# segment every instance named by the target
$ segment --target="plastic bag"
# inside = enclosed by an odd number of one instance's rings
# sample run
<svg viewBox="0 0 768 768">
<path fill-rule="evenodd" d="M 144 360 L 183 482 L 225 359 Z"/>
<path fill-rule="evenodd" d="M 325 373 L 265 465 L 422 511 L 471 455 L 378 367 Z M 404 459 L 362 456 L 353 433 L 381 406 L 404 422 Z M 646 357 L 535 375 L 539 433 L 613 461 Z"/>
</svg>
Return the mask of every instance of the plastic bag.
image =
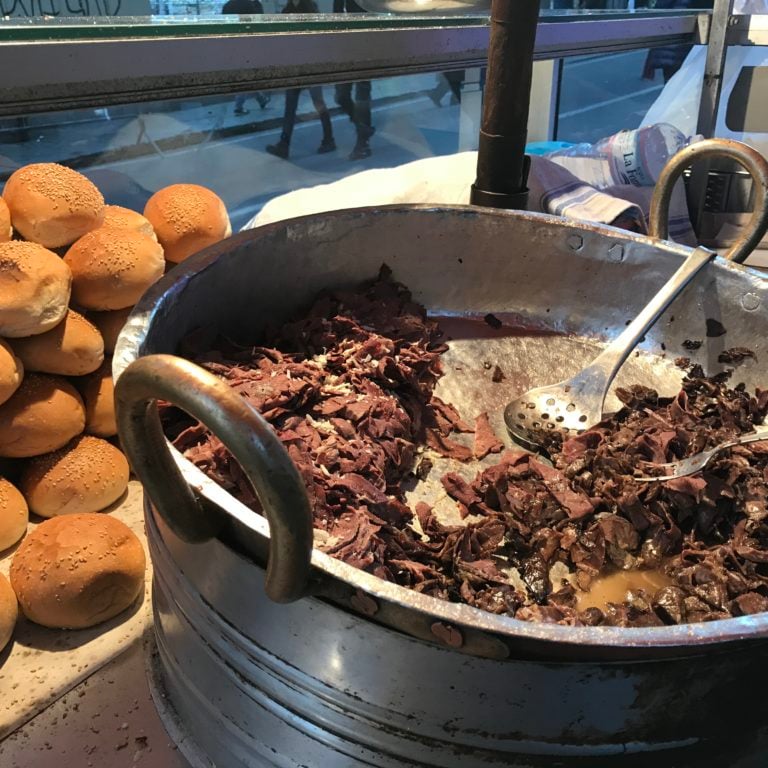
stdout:
<svg viewBox="0 0 768 768">
<path fill-rule="evenodd" d="M 696 131 L 705 68 L 706 48 L 697 46 L 690 53 L 679 70 L 668 82 L 662 92 L 646 114 L 642 124 L 669 122 L 687 135 L 693 135 Z M 748 46 L 733 46 L 728 48 L 723 80 L 720 105 L 714 131 L 714 136 L 744 141 L 768 157 L 768 132 L 736 132 L 729 129 L 725 122 L 728 103 L 740 72 L 745 67 L 768 67 L 768 47 Z"/>
</svg>

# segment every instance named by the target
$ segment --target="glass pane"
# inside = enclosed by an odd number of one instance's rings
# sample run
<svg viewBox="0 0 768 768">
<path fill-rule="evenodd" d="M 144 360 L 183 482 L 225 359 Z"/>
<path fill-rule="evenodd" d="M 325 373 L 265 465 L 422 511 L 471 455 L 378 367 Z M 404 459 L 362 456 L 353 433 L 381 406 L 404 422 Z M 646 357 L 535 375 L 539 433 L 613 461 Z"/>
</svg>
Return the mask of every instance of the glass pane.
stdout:
<svg viewBox="0 0 768 768">
<path fill-rule="evenodd" d="M 297 188 L 327 183 L 367 168 L 392 167 L 417 159 L 476 148 L 480 109 L 480 70 L 425 74 L 337 86 L 332 84 L 299 91 L 267 91 L 191 100 L 158 102 L 95 110 L 82 110 L 0 120 L 0 180 L 4 181 L 15 168 L 31 162 L 60 162 L 84 172 L 98 185 L 108 202 L 141 211 L 152 192 L 177 181 L 208 185 L 224 199 L 236 231 L 272 197 Z M 289 119 L 295 108 L 295 122 Z"/>
<path fill-rule="evenodd" d="M 639 127 L 648 110 L 664 89 L 665 84 L 680 67 L 691 49 L 687 44 L 642 50 L 572 58 L 562 62 L 559 103 L 556 124 L 556 139 L 573 143 L 592 142 L 621 130 Z"/>
</svg>

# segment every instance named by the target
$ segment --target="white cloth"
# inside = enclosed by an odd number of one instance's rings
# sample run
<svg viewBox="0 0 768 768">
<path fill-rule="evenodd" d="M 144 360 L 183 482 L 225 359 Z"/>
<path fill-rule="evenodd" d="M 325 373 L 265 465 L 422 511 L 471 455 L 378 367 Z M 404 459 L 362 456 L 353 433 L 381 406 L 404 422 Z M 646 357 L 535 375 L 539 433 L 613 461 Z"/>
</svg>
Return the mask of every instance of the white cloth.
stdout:
<svg viewBox="0 0 768 768">
<path fill-rule="evenodd" d="M 477 152 L 466 152 L 446 157 L 435 157 L 414 161 L 395 168 L 366 170 L 327 184 L 301 189 L 273 198 L 261 210 L 244 228 L 248 229 L 276 221 L 297 216 L 350 208 L 403 203 L 455 204 L 469 202 L 470 188 L 475 179 Z"/>
</svg>

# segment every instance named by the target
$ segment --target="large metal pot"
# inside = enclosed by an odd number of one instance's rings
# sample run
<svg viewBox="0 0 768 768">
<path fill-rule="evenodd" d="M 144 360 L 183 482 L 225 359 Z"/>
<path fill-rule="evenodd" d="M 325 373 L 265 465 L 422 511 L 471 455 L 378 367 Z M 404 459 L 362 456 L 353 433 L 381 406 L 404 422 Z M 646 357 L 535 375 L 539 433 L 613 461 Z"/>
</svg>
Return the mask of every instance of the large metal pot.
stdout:
<svg viewBox="0 0 768 768">
<path fill-rule="evenodd" d="M 637 312 L 691 249 L 622 231 L 529 213 L 419 206 L 343 211 L 285 221 L 236 236 L 186 261 L 150 290 L 135 310 L 119 342 L 114 362 L 122 436 L 133 464 L 157 507 L 147 505 L 147 531 L 154 568 L 153 593 L 161 693 L 186 732 L 183 747 L 194 763 L 221 766 L 429 766 L 440 767 L 578 765 L 644 765 L 735 765 L 765 735 L 766 716 L 757 699 L 768 684 L 768 614 L 703 624 L 649 629 L 581 628 L 526 623 L 430 598 L 372 577 L 312 549 L 304 490 L 282 448 L 257 414 L 191 364 L 158 354 L 173 354 L 184 337 L 200 327 L 254 340 L 269 324 L 288 319 L 323 289 L 371 279 L 384 261 L 432 314 L 453 317 L 496 315 L 525 326 L 565 332 L 571 337 L 513 335 L 493 349 L 487 337 L 453 342 L 443 390 L 453 402 L 500 411 L 515 391 L 564 378 L 585 363 L 605 337 L 615 335 Z M 743 366 L 740 377 L 750 388 L 764 383 L 768 353 L 768 282 L 760 273 L 718 258 L 689 286 L 651 331 L 623 374 L 671 393 L 681 373 L 670 363 L 686 338 L 705 339 L 705 319 L 718 319 L 728 331 L 689 355 L 712 371 L 722 348 L 748 345 L 761 362 Z M 217 431 L 252 478 L 270 522 L 245 508 L 164 443 L 153 399 L 174 400 Z M 522 372 L 493 397 L 472 382 L 487 355 L 503 356 L 505 369 Z"/>
</svg>

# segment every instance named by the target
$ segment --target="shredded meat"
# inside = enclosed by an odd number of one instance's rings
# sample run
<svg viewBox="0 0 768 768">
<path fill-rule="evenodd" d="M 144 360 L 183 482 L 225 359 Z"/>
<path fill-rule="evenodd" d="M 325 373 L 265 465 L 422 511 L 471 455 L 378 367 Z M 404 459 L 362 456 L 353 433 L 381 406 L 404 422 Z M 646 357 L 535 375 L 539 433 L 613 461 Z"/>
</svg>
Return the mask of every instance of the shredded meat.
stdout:
<svg viewBox="0 0 768 768">
<path fill-rule="evenodd" d="M 768 611 L 768 442 L 745 445 L 720 453 L 701 474 L 675 480 L 645 483 L 635 480 L 639 468 L 662 475 L 654 465 L 688 456 L 762 424 L 768 410 L 768 389 L 749 394 L 742 385 L 729 387 L 729 371 L 707 378 L 700 367 L 689 365 L 682 389 L 674 398 L 663 398 L 645 386 L 619 390 L 623 410 L 584 433 L 565 439 L 547 432 L 551 464 L 524 451 L 503 451 L 496 463 L 470 478 L 451 471 L 440 478 L 445 492 L 456 504 L 464 525 L 444 525 L 423 500 L 410 509 L 401 486 L 407 475 L 425 478 L 433 467 L 425 449 L 463 462 L 503 450 L 484 412 L 471 430 L 454 407 L 432 395 L 441 371 L 442 333 L 404 288 L 383 275 L 357 290 L 323 294 L 302 317 L 266 334 L 265 346 L 242 346 L 221 338 L 203 352 L 193 337 L 184 349 L 191 358 L 225 380 L 262 413 L 275 430 L 301 474 L 310 498 L 320 547 L 329 554 L 367 572 L 425 594 L 521 619 L 577 625 L 650 626 L 711 620 Z M 163 407 L 166 434 L 187 457 L 240 500 L 258 511 L 259 504 L 242 472 L 222 444 L 202 426 L 175 409 Z M 627 601 L 579 610 L 577 596 L 601 574 L 637 568 L 662 569 L 671 584 L 655 593 L 631 592 Z M 749 350 L 735 349 L 732 358 L 749 356 Z M 463 434 L 474 432 L 472 448 Z"/>
</svg>

